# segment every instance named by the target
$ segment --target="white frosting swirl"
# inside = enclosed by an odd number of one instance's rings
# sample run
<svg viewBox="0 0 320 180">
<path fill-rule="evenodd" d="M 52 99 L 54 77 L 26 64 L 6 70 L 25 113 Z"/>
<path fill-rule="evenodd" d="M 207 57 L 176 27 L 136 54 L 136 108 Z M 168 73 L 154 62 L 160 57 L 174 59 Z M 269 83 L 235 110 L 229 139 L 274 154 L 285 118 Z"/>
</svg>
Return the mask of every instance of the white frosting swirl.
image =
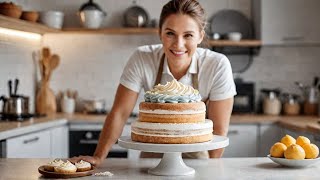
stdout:
<svg viewBox="0 0 320 180">
<path fill-rule="evenodd" d="M 56 159 L 48 163 L 48 165 L 53 166 L 59 166 L 65 162 L 60 159 Z"/>
<path fill-rule="evenodd" d="M 63 163 L 59 166 L 54 168 L 69 170 L 73 170 L 76 169 L 76 166 L 69 161 Z"/>
<path fill-rule="evenodd" d="M 88 162 L 82 160 L 76 163 L 75 164 L 76 167 L 79 168 L 91 167 L 91 164 Z"/>
<path fill-rule="evenodd" d="M 146 92 L 145 97 L 145 101 L 148 102 L 156 102 L 163 103 L 167 102 L 172 103 L 181 103 L 196 102 L 200 102 L 201 100 L 201 96 L 198 90 L 197 90 L 190 86 L 185 85 L 181 83 L 174 79 L 170 82 L 168 82 L 164 85 L 159 84 L 155 86 L 152 90 Z"/>
</svg>

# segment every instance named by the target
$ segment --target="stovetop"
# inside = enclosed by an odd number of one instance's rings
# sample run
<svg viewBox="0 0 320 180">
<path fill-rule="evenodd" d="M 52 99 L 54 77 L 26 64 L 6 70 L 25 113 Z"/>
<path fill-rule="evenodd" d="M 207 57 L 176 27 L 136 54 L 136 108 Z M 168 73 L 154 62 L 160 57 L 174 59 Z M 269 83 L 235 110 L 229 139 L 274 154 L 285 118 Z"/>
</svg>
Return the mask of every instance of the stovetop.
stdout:
<svg viewBox="0 0 320 180">
<path fill-rule="evenodd" d="M 0 113 L 0 121 L 23 121 L 28 120 L 32 118 L 46 117 L 45 116 L 47 115 L 43 114 L 31 114 L 33 113 L 25 114 L 16 115 L 4 114 Z"/>
</svg>

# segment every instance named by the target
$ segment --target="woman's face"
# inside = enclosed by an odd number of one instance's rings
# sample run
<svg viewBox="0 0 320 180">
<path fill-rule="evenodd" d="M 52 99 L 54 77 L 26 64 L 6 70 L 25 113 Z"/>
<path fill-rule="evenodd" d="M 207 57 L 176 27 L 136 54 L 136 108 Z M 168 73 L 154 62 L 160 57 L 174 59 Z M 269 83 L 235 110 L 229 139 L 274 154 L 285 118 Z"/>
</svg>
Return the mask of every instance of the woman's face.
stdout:
<svg viewBox="0 0 320 180">
<path fill-rule="evenodd" d="M 191 17 L 187 15 L 175 14 L 171 14 L 173 15 L 168 16 L 164 22 L 161 31 L 160 38 L 163 44 L 164 51 L 169 61 L 173 62 L 180 61 L 188 62 L 191 61 L 192 56 L 196 50 L 198 44 L 200 44 L 204 36 L 204 32 L 200 30 L 200 28 L 196 21 Z"/>
</svg>

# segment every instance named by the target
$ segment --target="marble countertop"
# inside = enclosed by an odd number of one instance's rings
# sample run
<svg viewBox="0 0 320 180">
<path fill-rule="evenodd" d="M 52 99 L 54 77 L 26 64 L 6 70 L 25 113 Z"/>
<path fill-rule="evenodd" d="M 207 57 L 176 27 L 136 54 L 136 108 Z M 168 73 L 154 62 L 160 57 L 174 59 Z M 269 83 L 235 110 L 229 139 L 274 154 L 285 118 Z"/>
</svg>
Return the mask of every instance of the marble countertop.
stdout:
<svg viewBox="0 0 320 180">
<path fill-rule="evenodd" d="M 65 114 L 60 113 L 52 115 L 46 117 L 32 118 L 32 119 L 20 122 L 16 122 L 0 121 L 0 140 L 16 136 L 57 126 L 65 124 L 80 124 L 84 123 L 97 124 L 101 124 L 104 122 L 106 115 L 95 115 L 78 113 L 72 114 Z M 232 114 L 230 122 L 232 124 L 268 124 L 277 123 L 281 126 L 287 128 L 297 131 L 304 132 L 309 132 L 315 134 L 320 134 L 320 117 L 316 116 L 274 116 L 251 114 Z M 136 119 L 136 117 L 128 120 L 129 121 Z"/>
<path fill-rule="evenodd" d="M 290 168 L 281 166 L 264 157 L 265 158 L 226 158 L 202 160 L 184 160 L 185 163 L 196 170 L 196 174 L 189 176 L 156 176 L 148 174 L 147 170 L 156 166 L 161 159 L 140 159 L 139 161 L 135 161 L 126 159 L 118 159 L 114 158 L 106 159 L 102 166 L 96 169 L 95 172 L 103 172 L 108 171 L 115 175 L 111 177 L 105 177 L 89 176 L 80 179 L 137 179 L 141 180 L 162 179 L 239 179 L 289 179 L 296 180 L 307 179 L 320 179 L 320 163 L 304 168 Z M 53 159 L 0 159 L 0 169 L 1 179 L 41 179 L 43 178 L 38 171 L 38 167 L 51 161 Z"/>
</svg>

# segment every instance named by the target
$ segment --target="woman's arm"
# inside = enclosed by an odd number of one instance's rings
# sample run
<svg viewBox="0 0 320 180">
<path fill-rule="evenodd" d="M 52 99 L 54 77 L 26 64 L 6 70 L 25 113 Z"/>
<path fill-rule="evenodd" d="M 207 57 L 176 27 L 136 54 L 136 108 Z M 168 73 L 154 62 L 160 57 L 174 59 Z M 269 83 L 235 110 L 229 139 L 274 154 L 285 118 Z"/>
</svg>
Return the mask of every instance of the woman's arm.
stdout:
<svg viewBox="0 0 320 180">
<path fill-rule="evenodd" d="M 216 135 L 227 136 L 229 125 L 233 104 L 233 97 L 228 99 L 217 101 L 209 101 L 208 110 L 208 118 L 214 121 L 214 134 Z M 224 151 L 223 147 L 222 149 L 213 150 L 209 151 L 209 157 L 212 158 L 218 158 L 222 157 Z"/>
<path fill-rule="evenodd" d="M 113 106 L 110 113 L 107 116 L 102 130 L 100 134 L 99 141 L 93 156 L 83 156 L 75 157 L 70 160 L 73 162 L 77 162 L 81 160 L 81 159 L 89 162 L 95 166 L 99 166 L 107 156 L 113 144 L 115 144 L 117 140 L 120 136 L 122 132 L 124 126 L 126 122 L 136 103 L 138 97 L 138 93 L 131 90 L 127 88 L 120 84 L 117 90 L 116 95 Z"/>
</svg>

